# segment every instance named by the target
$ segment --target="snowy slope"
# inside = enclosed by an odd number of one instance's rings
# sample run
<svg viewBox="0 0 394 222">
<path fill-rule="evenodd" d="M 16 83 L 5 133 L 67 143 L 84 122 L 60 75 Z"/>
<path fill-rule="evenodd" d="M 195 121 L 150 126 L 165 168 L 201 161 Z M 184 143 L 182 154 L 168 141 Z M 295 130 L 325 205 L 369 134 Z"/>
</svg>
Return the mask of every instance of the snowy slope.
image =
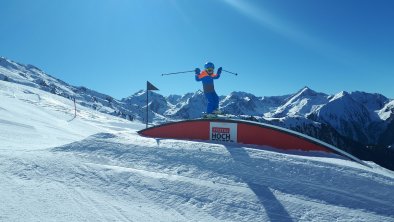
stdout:
<svg viewBox="0 0 394 222">
<path fill-rule="evenodd" d="M 71 99 L 75 98 L 77 103 L 86 107 L 89 107 L 104 113 L 110 114 L 122 117 L 126 119 L 140 118 L 140 116 L 136 115 L 138 109 L 133 109 L 122 102 L 115 99 L 110 96 L 95 91 L 82 86 L 81 87 L 73 86 L 51 76 L 33 65 L 24 65 L 2 57 L 0 57 L 0 80 L 16 83 L 23 85 L 29 86 L 49 92 L 53 94 L 59 95 L 65 98 Z"/>
<path fill-rule="evenodd" d="M 84 138 L 89 135 L 108 129 L 130 125 L 130 121 L 119 119 L 90 109 L 82 106 L 77 106 L 78 112 L 77 114 L 78 118 L 70 122 L 74 115 L 74 105 L 71 100 L 30 87 L 17 84 L 0 81 L 0 93 L 1 97 L 0 108 L 0 122 L 2 129 L 0 136 L 1 144 L 2 148 L 25 149 L 49 147 L 60 145 Z M 89 118 L 90 122 L 82 121 Z M 104 123 L 105 127 L 101 127 Z"/>
<path fill-rule="evenodd" d="M 348 92 L 341 92 L 330 98 L 330 103 L 325 106 L 321 108 L 317 111 L 317 115 L 322 122 L 328 123 L 334 127 L 339 132 L 343 135 L 350 134 L 349 137 L 353 138 L 357 141 L 376 141 L 377 138 L 371 138 L 375 134 L 370 133 L 368 129 L 369 126 L 373 120 L 367 109 L 363 106 L 355 102 Z"/>
<path fill-rule="evenodd" d="M 137 122 L 131 122 L 79 106 L 78 118 L 69 122 L 73 115 L 73 105 L 68 99 L 30 87 L 0 81 L 0 201 L 0 221 L 394 221 L 394 173 L 374 165 L 373 169 L 340 158 L 333 154 L 299 152 L 287 153 L 267 147 L 257 150 L 252 145 L 216 144 L 199 141 L 164 140 L 141 137 L 135 132 L 145 126 Z"/>
</svg>

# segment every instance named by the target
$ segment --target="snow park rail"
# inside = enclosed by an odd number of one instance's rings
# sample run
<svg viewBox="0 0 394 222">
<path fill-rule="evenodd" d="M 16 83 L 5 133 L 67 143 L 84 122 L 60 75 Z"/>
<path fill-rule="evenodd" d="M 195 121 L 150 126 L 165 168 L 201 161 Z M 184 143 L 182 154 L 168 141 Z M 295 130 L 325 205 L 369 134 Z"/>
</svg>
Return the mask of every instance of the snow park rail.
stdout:
<svg viewBox="0 0 394 222">
<path fill-rule="evenodd" d="M 191 140 L 208 140 L 216 142 L 228 142 L 266 146 L 284 150 L 320 151 L 331 153 L 335 153 L 366 166 L 370 166 L 354 156 L 336 147 L 317 139 L 295 131 L 272 125 L 243 120 L 229 119 L 197 119 L 166 123 L 161 125 L 155 126 L 138 131 L 139 135 L 156 138 L 165 138 Z"/>
</svg>

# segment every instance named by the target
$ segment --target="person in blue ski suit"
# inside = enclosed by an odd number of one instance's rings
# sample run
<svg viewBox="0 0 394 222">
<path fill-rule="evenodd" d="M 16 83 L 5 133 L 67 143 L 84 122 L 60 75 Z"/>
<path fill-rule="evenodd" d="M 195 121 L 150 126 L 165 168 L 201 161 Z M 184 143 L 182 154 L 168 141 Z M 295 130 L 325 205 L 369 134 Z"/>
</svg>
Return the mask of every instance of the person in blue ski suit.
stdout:
<svg viewBox="0 0 394 222">
<path fill-rule="evenodd" d="M 209 114 L 215 113 L 219 113 L 219 98 L 215 91 L 214 86 L 214 81 L 215 79 L 219 79 L 222 71 L 222 67 L 218 68 L 216 75 L 214 72 L 214 64 L 211 62 L 207 62 L 204 66 L 205 70 L 201 72 L 199 68 L 195 68 L 195 80 L 198 81 L 202 81 L 204 93 L 206 98 L 208 102 L 206 113 Z"/>
</svg>

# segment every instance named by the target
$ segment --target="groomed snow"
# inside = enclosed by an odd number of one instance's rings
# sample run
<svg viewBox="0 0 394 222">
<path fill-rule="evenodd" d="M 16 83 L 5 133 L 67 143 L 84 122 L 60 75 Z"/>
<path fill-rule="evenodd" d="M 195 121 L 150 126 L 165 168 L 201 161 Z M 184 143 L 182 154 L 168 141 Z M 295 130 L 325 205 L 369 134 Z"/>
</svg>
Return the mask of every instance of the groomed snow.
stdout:
<svg viewBox="0 0 394 222">
<path fill-rule="evenodd" d="M 0 221 L 394 221 L 394 173 L 372 164 L 374 169 L 329 154 L 300 152 L 286 153 L 272 148 L 256 149 L 252 146 L 229 144 L 215 144 L 202 141 L 187 141 L 164 139 L 145 138 L 138 135 L 137 131 L 143 128 L 144 124 L 131 122 L 78 106 L 78 117 L 72 121 L 73 113 L 73 103 L 64 98 L 25 86 L 0 81 Z"/>
</svg>

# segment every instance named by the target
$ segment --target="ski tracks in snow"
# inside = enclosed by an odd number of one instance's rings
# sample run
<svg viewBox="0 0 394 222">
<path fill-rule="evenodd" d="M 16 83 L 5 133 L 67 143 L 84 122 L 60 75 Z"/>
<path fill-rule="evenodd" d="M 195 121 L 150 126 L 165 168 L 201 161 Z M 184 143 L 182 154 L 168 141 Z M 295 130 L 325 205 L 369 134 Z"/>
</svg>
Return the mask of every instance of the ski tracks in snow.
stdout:
<svg viewBox="0 0 394 222">
<path fill-rule="evenodd" d="M 56 152 L 67 152 L 83 159 L 89 166 L 102 169 L 119 180 L 119 175 L 124 175 L 124 181 L 117 185 L 124 186 L 132 186 L 151 199 L 166 206 L 172 206 L 184 216 L 187 206 L 207 213 L 214 218 L 222 220 L 232 220 L 243 221 L 260 219 L 265 220 L 293 220 L 318 218 L 323 220 L 334 217 L 323 212 L 329 212 L 339 218 L 353 218 L 358 214 L 361 221 L 373 218 L 388 220 L 394 216 L 391 204 L 393 202 L 392 191 L 393 179 L 367 173 L 362 169 L 356 167 L 340 169 L 336 165 L 316 160 L 267 151 L 258 151 L 236 146 L 228 146 L 215 144 L 172 140 L 157 140 L 140 137 L 136 135 L 124 138 L 109 134 L 98 134 L 83 141 L 57 148 Z M 363 184 L 367 183 L 379 189 L 380 194 L 364 186 L 358 187 L 358 183 Z M 373 177 L 379 177 L 380 183 L 376 180 L 368 181 Z M 364 178 L 363 173 L 369 176 Z"/>
<path fill-rule="evenodd" d="M 33 221 L 41 221 L 52 217 L 59 221 L 89 221 L 93 219 L 97 221 L 273 221 L 322 221 L 345 220 L 370 221 L 393 221 L 393 178 L 374 173 L 363 167 L 341 167 L 337 164 L 331 164 L 329 159 L 324 158 L 304 157 L 271 151 L 250 149 L 240 146 L 173 140 L 158 140 L 140 137 L 136 134 L 120 134 L 100 133 L 83 140 L 52 149 L 29 151 L 8 151 L 0 155 L 0 172 L 6 172 L 1 175 L 0 186 L 7 188 L 0 192 L 0 197 L 8 203 L 0 206 L 1 212 L 14 212 L 10 214 L 2 214 L 3 220 L 14 220 L 18 214 Z"/>
</svg>

